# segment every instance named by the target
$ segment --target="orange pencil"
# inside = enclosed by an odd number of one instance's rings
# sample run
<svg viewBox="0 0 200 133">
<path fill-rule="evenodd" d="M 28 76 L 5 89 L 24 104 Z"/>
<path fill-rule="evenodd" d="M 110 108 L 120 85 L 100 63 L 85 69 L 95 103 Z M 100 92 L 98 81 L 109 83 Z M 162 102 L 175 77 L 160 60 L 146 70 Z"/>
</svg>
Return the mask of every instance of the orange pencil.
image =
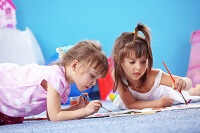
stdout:
<svg viewBox="0 0 200 133">
<path fill-rule="evenodd" d="M 175 81 L 171 74 L 169 70 L 164 62 L 165 61 L 162 62 L 168 72 L 168 73 L 170 76 L 174 84 L 175 84 Z M 180 93 L 185 102 L 186 106 L 188 103 L 181 92 L 180 90 Z"/>
</svg>

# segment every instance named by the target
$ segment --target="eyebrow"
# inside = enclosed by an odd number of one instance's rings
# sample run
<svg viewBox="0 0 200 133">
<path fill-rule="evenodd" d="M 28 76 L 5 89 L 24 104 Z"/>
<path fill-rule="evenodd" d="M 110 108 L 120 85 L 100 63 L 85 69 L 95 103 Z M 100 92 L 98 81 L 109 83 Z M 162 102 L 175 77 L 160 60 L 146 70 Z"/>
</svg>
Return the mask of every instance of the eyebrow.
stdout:
<svg viewBox="0 0 200 133">
<path fill-rule="evenodd" d="M 98 72 L 95 70 L 94 70 L 89 71 L 93 74 L 95 74 L 95 76 L 98 76 Z"/>
<path fill-rule="evenodd" d="M 133 58 L 127 57 L 128 59 L 132 60 L 139 59 L 137 58 Z M 147 57 L 141 57 L 141 59 L 147 59 Z"/>
</svg>

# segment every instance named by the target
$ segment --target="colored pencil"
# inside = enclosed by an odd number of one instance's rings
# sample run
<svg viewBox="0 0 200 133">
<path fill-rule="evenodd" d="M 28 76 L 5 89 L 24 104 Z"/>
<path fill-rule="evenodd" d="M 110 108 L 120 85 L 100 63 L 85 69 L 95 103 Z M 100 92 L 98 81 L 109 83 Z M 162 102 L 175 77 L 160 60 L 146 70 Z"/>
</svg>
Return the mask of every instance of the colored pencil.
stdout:
<svg viewBox="0 0 200 133">
<path fill-rule="evenodd" d="M 81 92 L 81 96 L 88 100 L 88 101 L 92 101 L 93 100 L 83 94 Z M 109 112 L 113 112 L 112 111 L 105 108 L 106 107 L 101 106 L 102 108 Z"/>
<path fill-rule="evenodd" d="M 162 62 L 167 71 L 171 78 L 174 84 L 175 84 L 175 82 L 174 78 L 173 78 L 171 73 L 170 72 L 168 68 L 164 62 L 165 61 Z M 181 91 L 180 92 L 180 93 L 185 102 L 186 106 L 188 103 L 184 97 Z"/>
<path fill-rule="evenodd" d="M 81 95 L 81 96 L 89 101 L 91 101 L 93 100 L 83 94 L 74 89 L 72 90 L 76 92 L 76 93 Z M 106 107 L 101 106 L 101 108 L 102 108 L 109 112 L 113 112 L 112 111 L 105 108 Z"/>
</svg>

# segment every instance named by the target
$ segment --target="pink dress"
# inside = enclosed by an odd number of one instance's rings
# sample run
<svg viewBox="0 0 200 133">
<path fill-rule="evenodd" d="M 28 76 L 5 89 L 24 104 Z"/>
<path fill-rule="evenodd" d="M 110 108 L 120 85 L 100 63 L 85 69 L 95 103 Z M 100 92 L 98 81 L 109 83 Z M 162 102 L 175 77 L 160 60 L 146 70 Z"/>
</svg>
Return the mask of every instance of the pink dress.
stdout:
<svg viewBox="0 0 200 133">
<path fill-rule="evenodd" d="M 45 89 L 40 85 L 43 79 L 44 80 L 45 79 L 50 85 L 54 87 L 56 91 L 60 94 L 61 99 L 61 103 L 66 103 L 67 101 L 70 90 L 69 88 L 70 88 L 69 84 L 66 82 L 65 77 L 65 71 L 64 67 L 59 66 L 55 65 L 49 66 L 45 66 L 34 64 L 29 64 L 24 66 L 20 66 L 15 64 L 7 63 L 2 63 L 4 64 L 0 64 L 0 112 L 6 115 L 13 117 L 24 117 L 38 114 L 46 110 L 47 108 L 47 93 Z"/>
</svg>

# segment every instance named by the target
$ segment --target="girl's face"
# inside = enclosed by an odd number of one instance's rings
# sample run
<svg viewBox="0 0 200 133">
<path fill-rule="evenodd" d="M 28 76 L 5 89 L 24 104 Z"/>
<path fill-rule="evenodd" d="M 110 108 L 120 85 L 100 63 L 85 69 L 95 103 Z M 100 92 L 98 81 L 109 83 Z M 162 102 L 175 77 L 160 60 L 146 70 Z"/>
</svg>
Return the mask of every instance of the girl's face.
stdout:
<svg viewBox="0 0 200 133">
<path fill-rule="evenodd" d="M 142 56 L 141 58 L 130 57 L 130 58 L 125 57 L 122 63 L 121 64 L 122 67 L 125 73 L 126 78 L 130 80 L 137 80 L 141 78 L 145 72 L 148 66 L 148 59 L 146 57 Z"/>
<path fill-rule="evenodd" d="M 89 69 L 83 72 L 79 71 L 77 71 L 77 73 L 74 79 L 74 81 L 77 87 L 80 91 L 82 91 L 86 90 L 90 88 L 96 84 L 96 80 L 101 76 L 97 73 L 97 71 L 91 68 L 92 69 Z"/>
</svg>

